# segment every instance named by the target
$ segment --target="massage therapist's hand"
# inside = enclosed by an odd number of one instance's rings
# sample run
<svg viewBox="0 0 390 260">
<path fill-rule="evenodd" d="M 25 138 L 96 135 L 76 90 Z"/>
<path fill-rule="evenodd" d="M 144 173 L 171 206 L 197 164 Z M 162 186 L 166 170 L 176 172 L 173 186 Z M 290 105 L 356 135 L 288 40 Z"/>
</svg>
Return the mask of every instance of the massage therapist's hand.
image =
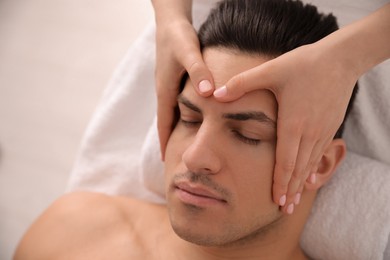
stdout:
<svg viewBox="0 0 390 260">
<path fill-rule="evenodd" d="M 201 96 L 208 96 L 212 94 L 214 90 L 212 75 L 204 63 L 200 50 L 197 34 L 191 23 L 191 9 L 192 1 L 186 0 L 154 0 L 153 3 L 155 11 L 157 28 L 156 29 L 157 54 L 156 61 L 156 88 L 158 103 L 158 128 L 162 157 L 164 158 L 165 148 L 172 129 L 174 117 L 174 112 L 177 102 L 176 100 L 182 75 L 187 71 L 194 86 L 198 86 L 197 91 Z"/>
<path fill-rule="evenodd" d="M 227 90 L 227 95 L 218 99 L 225 101 L 236 99 L 245 93 L 257 89 L 267 89 L 273 92 L 278 103 L 276 160 L 274 172 L 273 196 L 275 203 L 283 206 L 283 211 L 291 214 L 294 209 L 294 204 L 298 204 L 306 179 L 315 181 L 316 167 L 325 148 L 332 140 L 343 119 L 357 76 L 352 72 L 345 73 L 345 69 L 340 66 L 332 57 L 323 57 L 322 53 L 317 51 L 316 46 L 306 45 L 234 77 L 226 85 L 227 89 L 219 88 L 214 94 L 217 98 L 223 91 Z"/>
<path fill-rule="evenodd" d="M 235 76 L 224 87 L 218 88 L 213 94 L 219 101 L 232 101 L 239 98 L 247 92 L 259 89 L 267 89 L 273 92 L 278 103 L 276 160 L 274 172 L 273 197 L 275 203 L 281 205 L 284 212 L 291 214 L 298 203 L 306 181 L 315 184 L 317 167 L 326 146 L 330 143 L 343 120 L 350 97 L 357 79 L 369 69 L 390 57 L 390 3 L 369 16 L 337 31 L 316 43 L 300 47 L 259 66 Z"/>
</svg>

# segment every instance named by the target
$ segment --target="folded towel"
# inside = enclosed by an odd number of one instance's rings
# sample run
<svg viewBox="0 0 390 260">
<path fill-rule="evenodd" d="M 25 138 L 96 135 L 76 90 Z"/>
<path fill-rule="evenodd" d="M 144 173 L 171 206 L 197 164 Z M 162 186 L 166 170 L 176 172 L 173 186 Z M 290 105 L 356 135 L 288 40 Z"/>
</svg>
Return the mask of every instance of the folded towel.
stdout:
<svg viewBox="0 0 390 260">
<path fill-rule="evenodd" d="M 374 160 L 349 152 L 346 158 L 329 183 L 320 190 L 313 206 L 311 215 L 305 227 L 301 242 L 306 252 L 315 259 L 362 259 L 390 259 L 389 251 L 385 256 L 385 251 L 390 249 L 390 167 Z"/>
<path fill-rule="evenodd" d="M 146 133 L 153 120 L 156 109 L 154 82 L 154 59 L 155 55 L 154 24 L 151 24 L 141 37 L 132 45 L 115 72 L 112 79 L 104 93 L 102 99 L 91 120 L 87 129 L 68 184 L 68 190 L 92 190 L 112 194 L 129 195 L 143 197 L 141 185 L 134 185 L 141 183 L 140 174 L 133 174 L 138 171 L 139 156 Z M 138 62 L 132 62 L 135 57 Z"/>
</svg>

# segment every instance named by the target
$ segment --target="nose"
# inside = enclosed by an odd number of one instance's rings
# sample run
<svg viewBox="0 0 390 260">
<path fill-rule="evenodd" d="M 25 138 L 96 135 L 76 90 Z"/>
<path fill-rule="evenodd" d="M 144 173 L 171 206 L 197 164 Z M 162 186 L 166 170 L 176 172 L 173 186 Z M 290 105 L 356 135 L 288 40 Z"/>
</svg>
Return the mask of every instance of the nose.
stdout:
<svg viewBox="0 0 390 260">
<path fill-rule="evenodd" d="M 182 155 L 182 159 L 188 170 L 194 173 L 213 174 L 217 174 L 221 170 L 222 164 L 222 155 L 220 151 L 220 147 L 219 140 L 214 132 L 208 130 L 201 127 L 196 134 L 194 138 Z"/>
</svg>

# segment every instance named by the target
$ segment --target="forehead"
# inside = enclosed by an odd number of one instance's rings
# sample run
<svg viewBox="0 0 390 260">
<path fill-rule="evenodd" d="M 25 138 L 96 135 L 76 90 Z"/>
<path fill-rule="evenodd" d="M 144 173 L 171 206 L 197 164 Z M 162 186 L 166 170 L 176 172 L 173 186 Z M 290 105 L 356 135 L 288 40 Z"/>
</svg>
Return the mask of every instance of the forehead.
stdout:
<svg viewBox="0 0 390 260">
<path fill-rule="evenodd" d="M 203 52 L 203 57 L 206 64 L 213 75 L 216 87 L 220 87 L 224 85 L 231 77 L 245 71 L 260 65 L 270 60 L 264 56 L 254 55 L 245 53 L 230 49 L 224 48 L 206 48 Z"/>
<path fill-rule="evenodd" d="M 185 97 L 198 105 L 202 107 L 211 108 L 215 111 L 228 112 L 235 112 L 251 110 L 252 111 L 262 111 L 273 120 L 276 121 L 277 109 L 277 103 L 272 93 L 267 90 L 257 90 L 248 93 L 236 101 L 224 103 L 216 101 L 213 96 L 206 98 L 200 97 L 195 91 L 190 80 L 187 80 L 185 87 L 182 93 Z M 212 74 L 215 85 L 217 88 L 222 86 L 235 75 L 260 65 L 268 60 L 267 58 L 259 56 L 254 56 L 226 49 L 206 48 L 203 53 L 203 57 L 205 62 Z"/>
</svg>

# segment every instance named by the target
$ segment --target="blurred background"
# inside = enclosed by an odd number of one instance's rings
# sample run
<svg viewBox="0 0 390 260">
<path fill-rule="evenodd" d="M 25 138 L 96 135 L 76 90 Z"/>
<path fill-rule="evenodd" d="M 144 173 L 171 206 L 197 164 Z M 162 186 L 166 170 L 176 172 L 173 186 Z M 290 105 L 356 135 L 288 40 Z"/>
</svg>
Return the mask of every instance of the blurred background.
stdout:
<svg viewBox="0 0 390 260">
<path fill-rule="evenodd" d="M 11 259 L 14 250 L 21 237 L 31 223 L 52 201 L 63 193 L 74 160 L 76 156 L 81 138 L 91 116 L 114 69 L 133 41 L 149 23 L 153 22 L 153 10 L 150 0 L 0 0 L 0 260 Z"/>
</svg>

